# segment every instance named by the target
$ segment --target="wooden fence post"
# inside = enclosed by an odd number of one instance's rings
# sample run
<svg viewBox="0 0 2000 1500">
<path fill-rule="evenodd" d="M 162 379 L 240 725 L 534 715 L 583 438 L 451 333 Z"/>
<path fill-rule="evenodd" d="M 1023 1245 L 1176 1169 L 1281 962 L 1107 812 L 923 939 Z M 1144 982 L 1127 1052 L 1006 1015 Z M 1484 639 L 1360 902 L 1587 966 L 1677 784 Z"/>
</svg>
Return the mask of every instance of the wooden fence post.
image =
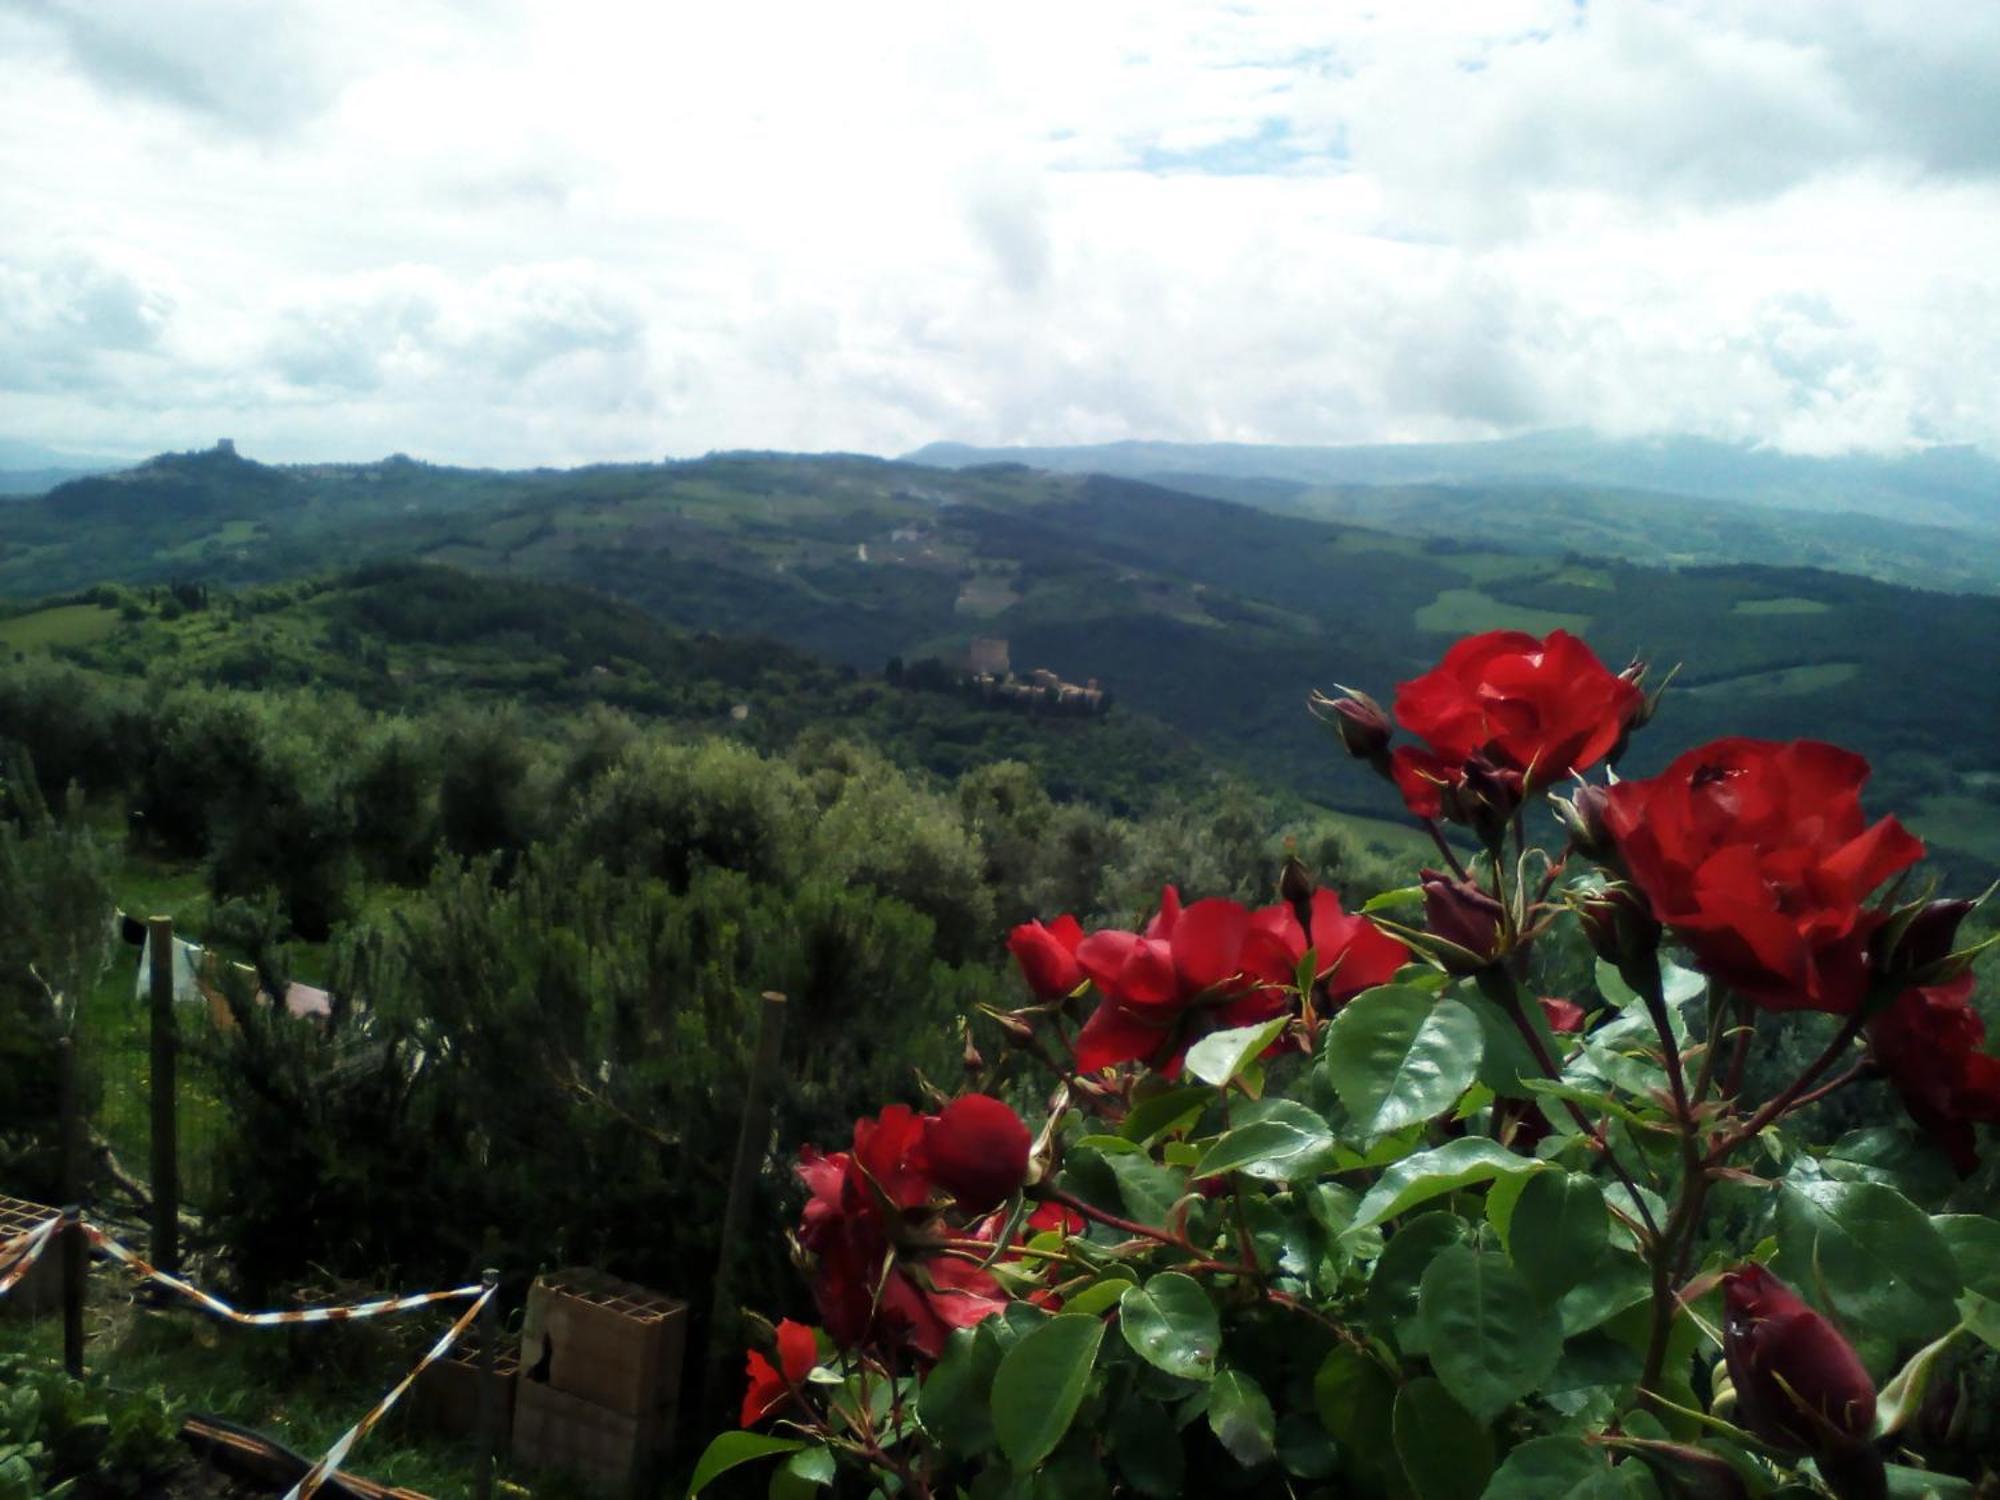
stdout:
<svg viewBox="0 0 2000 1500">
<path fill-rule="evenodd" d="M 61 1200 L 67 1205 L 54 1249 L 59 1256 L 65 1369 L 74 1378 L 81 1378 L 83 1371 L 85 1279 L 87 1260 L 80 1205 L 83 1195 L 82 1170 L 82 1128 L 75 1037 L 66 1035 L 58 1040 L 59 1134 L 59 1176 Z"/>
<path fill-rule="evenodd" d="M 151 1190 L 153 1205 L 151 1260 L 156 1268 L 173 1275 L 178 1272 L 179 1165 L 178 1161 L 176 1076 L 178 1041 L 174 1009 L 175 959 L 172 917 L 156 916 L 149 918 L 151 1040 Z"/>
<path fill-rule="evenodd" d="M 737 1311 L 734 1305 L 733 1282 L 737 1247 L 748 1215 L 758 1166 L 768 1141 L 771 1087 L 780 1061 L 787 998 L 778 992 L 765 992 L 763 998 L 757 1048 L 741 1111 L 739 1133 L 721 1228 L 708 1329 L 704 1384 L 704 1407 L 713 1408 L 725 1386 L 728 1361 L 736 1346 Z"/>
<path fill-rule="evenodd" d="M 63 1208 L 62 1226 L 58 1231 L 61 1274 L 61 1292 L 65 1370 L 73 1379 L 81 1379 L 84 1373 L 84 1316 L 87 1264 L 86 1238 L 81 1207 L 73 1204 Z"/>
<path fill-rule="evenodd" d="M 492 1493 L 499 1422 L 498 1396 L 495 1374 L 499 1328 L 497 1290 L 500 1274 L 496 1267 L 483 1271 L 482 1284 L 488 1295 L 478 1321 L 480 1343 L 479 1400 L 477 1411 L 478 1448 L 474 1472 L 474 1500 L 489 1500 Z"/>
</svg>

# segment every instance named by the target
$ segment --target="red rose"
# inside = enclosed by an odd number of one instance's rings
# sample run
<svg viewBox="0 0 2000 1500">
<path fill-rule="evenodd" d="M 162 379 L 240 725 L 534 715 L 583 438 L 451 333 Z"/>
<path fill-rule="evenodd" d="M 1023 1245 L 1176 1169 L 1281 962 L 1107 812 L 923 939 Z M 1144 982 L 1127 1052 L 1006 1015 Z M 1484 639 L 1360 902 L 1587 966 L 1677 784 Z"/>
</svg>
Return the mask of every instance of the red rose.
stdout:
<svg viewBox="0 0 2000 1500">
<path fill-rule="evenodd" d="M 1085 976 L 1075 957 L 1076 950 L 1083 937 L 1082 929 L 1074 916 L 1065 914 L 1046 926 L 1038 921 L 1021 924 L 1010 932 L 1007 944 L 1029 986 L 1040 999 L 1051 1000 L 1067 996 L 1083 982 Z"/>
<path fill-rule="evenodd" d="M 1539 1004 L 1552 1031 L 1559 1034 L 1574 1034 L 1582 1031 L 1585 1014 L 1581 1007 L 1569 1000 L 1555 997 L 1539 997 Z"/>
<path fill-rule="evenodd" d="M 1522 774 L 1529 787 L 1542 786 L 1596 764 L 1614 749 L 1645 702 L 1639 687 L 1609 671 L 1583 641 L 1559 629 L 1542 641 L 1519 631 L 1494 631 L 1458 641 L 1434 670 L 1399 686 L 1393 705 L 1396 720 L 1427 743 L 1432 755 L 1399 750 L 1394 767 L 1396 780 L 1418 816 L 1435 816 L 1434 797 L 1417 783 L 1451 777 L 1453 769 L 1478 756 Z"/>
<path fill-rule="evenodd" d="M 1876 1388 L 1856 1353 L 1832 1324 L 1762 1267 L 1751 1263 L 1725 1276 L 1725 1357 L 1743 1425 L 1763 1440 L 1785 1450 L 1823 1455 L 1851 1454 L 1869 1443 L 1876 1418 Z"/>
<path fill-rule="evenodd" d="M 746 1363 L 748 1385 L 741 1408 L 740 1426 L 748 1429 L 790 1400 L 792 1389 L 804 1382 L 817 1362 L 817 1348 L 811 1328 L 786 1318 L 776 1330 L 779 1366 L 775 1367 L 758 1351 L 748 1351 Z"/>
<path fill-rule="evenodd" d="M 1335 1008 L 1360 992 L 1387 983 L 1409 959 L 1409 950 L 1362 915 L 1344 913 L 1337 892 L 1323 887 L 1312 892 L 1310 910 L 1310 940 L 1291 905 L 1283 902 L 1262 909 L 1252 915 L 1252 927 L 1274 935 L 1282 944 L 1294 975 L 1309 949 L 1314 953 L 1315 980 Z"/>
<path fill-rule="evenodd" d="M 1049 1201 L 1037 1206 L 1026 1221 L 1026 1229 L 1035 1234 L 1054 1232 L 1067 1236 L 1084 1234 L 1087 1224 L 1082 1216 L 1059 1202 Z"/>
<path fill-rule="evenodd" d="M 1604 817 L 1627 873 L 1657 916 L 1697 954 L 1706 970 L 1758 1004 L 1774 1010 L 1812 1009 L 1849 1014 L 1862 1003 L 1869 985 L 1868 942 L 1884 915 L 1862 904 L 1881 882 L 1923 857 L 1923 844 L 1890 817 L 1866 826 L 1859 795 L 1870 770 L 1863 758 L 1825 743 L 1725 739 L 1681 755 L 1659 776 L 1612 787 Z"/>
<path fill-rule="evenodd" d="M 919 1116 L 905 1106 L 893 1104 L 876 1119 L 856 1121 L 853 1151 L 827 1154 L 810 1145 L 802 1150 L 795 1170 L 809 1192 L 798 1231 L 798 1243 L 814 1257 L 812 1293 L 826 1331 L 844 1350 L 875 1341 L 909 1348 L 931 1359 L 940 1356 L 950 1328 L 969 1326 L 1005 1307 L 999 1283 L 975 1266 L 943 1257 L 904 1259 L 906 1221 L 927 1217 L 935 1190 L 928 1159 L 928 1137 L 935 1118 Z"/>
<path fill-rule="evenodd" d="M 2000 1124 L 2000 1058 L 1985 1052 L 1986 1025 L 1970 1001 L 1975 979 L 1968 973 L 1947 985 L 1909 990 L 1868 1024 L 1869 1049 L 1902 1098 L 1911 1118 L 1947 1152 L 1961 1175 L 1968 1175 L 1978 1164 L 1973 1124 Z"/>
<path fill-rule="evenodd" d="M 923 1149 L 931 1180 L 952 1195 L 962 1209 L 974 1214 L 986 1212 L 1017 1191 L 1025 1180 L 1032 1140 L 1027 1127 L 1007 1104 L 980 1093 L 958 1098 L 925 1124 Z"/>
<path fill-rule="evenodd" d="M 1125 1061 L 1145 1061 L 1171 1076 L 1177 1072 L 1187 1047 L 1205 1031 L 1249 1025 L 1280 1013 L 1286 1004 L 1282 986 L 1292 977 L 1294 963 L 1284 942 L 1269 926 L 1254 924 L 1250 910 L 1233 901 L 1210 898 L 1182 908 L 1176 890 L 1165 889 L 1161 909 L 1142 934 L 1108 930 L 1087 936 L 1077 948 L 1077 958 L 1102 999 L 1079 1034 L 1075 1049 L 1078 1068 L 1087 1072 Z"/>
</svg>

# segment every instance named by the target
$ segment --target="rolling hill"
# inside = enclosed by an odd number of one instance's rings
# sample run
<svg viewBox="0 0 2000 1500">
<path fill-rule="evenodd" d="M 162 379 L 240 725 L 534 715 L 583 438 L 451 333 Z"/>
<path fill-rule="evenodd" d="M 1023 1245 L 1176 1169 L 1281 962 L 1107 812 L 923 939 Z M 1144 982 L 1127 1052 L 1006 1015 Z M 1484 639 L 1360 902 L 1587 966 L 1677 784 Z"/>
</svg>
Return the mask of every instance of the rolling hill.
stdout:
<svg viewBox="0 0 2000 1500">
<path fill-rule="evenodd" d="M 1657 726 L 1635 744 L 1629 770 L 1646 771 L 1683 746 L 1723 733 L 1832 737 L 1864 751 L 1879 767 L 1874 804 L 1903 811 L 1969 876 L 2000 866 L 2000 762 L 1990 736 L 2000 717 L 2000 680 L 1968 663 L 1965 645 L 2000 630 L 2000 599 L 1919 591 L 1837 573 L 1747 564 L 1660 570 L 1618 560 L 1522 552 L 1282 513 L 1125 480 L 997 465 L 946 470 L 858 457 L 734 454 L 683 463 L 515 473 L 450 470 L 394 458 L 381 464 L 274 468 L 214 452 L 176 456 L 0 509 L 0 587 L 19 599 L 105 580 L 148 583 L 175 577 L 241 585 L 395 559 L 593 589 L 680 630 L 764 637 L 871 676 L 891 657 L 957 656 L 974 637 L 1005 638 L 1016 667 L 1047 666 L 1070 680 L 1100 679 L 1125 713 L 1164 725 L 1214 758 L 1327 805 L 1374 816 L 1395 810 L 1386 789 L 1339 756 L 1302 707 L 1308 691 L 1342 681 L 1386 695 L 1462 632 L 1497 626 L 1577 629 L 1614 661 L 1635 653 L 1686 666 Z M 552 597 L 530 608 L 558 617 L 577 607 Z"/>
</svg>

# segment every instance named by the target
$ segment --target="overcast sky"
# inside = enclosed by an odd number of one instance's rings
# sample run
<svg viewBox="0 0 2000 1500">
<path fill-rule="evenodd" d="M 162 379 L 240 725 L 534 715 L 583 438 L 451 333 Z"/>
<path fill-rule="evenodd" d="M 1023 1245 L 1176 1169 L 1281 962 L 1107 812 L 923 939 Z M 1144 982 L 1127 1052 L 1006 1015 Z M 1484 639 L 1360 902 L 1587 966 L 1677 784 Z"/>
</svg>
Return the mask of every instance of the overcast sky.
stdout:
<svg viewBox="0 0 2000 1500">
<path fill-rule="evenodd" d="M 939 437 L 989 444 L 1151 438 L 1308 443 L 1459 438 L 1586 423 L 1614 433 L 1686 431 L 1820 452 L 1963 440 L 2000 448 L 2000 7 L 1971 0 L 1380 0 L 806 3 L 553 0 L 0 0 L 0 437 L 113 455 L 234 439 L 252 456 L 569 462 L 758 447 L 896 452 Z"/>
</svg>

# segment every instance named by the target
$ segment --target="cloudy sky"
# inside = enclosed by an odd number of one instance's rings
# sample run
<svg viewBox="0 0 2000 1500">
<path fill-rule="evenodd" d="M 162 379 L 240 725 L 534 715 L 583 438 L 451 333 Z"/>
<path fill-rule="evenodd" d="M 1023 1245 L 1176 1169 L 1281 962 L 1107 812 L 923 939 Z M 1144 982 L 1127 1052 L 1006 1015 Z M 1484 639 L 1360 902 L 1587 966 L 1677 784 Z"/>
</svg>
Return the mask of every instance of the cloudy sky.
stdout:
<svg viewBox="0 0 2000 1500">
<path fill-rule="evenodd" d="M 1953 0 L 1237 0 L 652 4 L 583 0 L 0 0 L 0 438 L 110 455 L 206 444 L 224 433 L 265 459 L 416 455 L 498 463 L 652 457 L 742 446 L 896 452 L 939 437 L 986 443 L 1162 438 L 1310 443 L 1474 437 L 1586 423 L 1614 433 L 1687 431 L 1821 452 L 2000 437 L 2000 6 Z"/>
</svg>

